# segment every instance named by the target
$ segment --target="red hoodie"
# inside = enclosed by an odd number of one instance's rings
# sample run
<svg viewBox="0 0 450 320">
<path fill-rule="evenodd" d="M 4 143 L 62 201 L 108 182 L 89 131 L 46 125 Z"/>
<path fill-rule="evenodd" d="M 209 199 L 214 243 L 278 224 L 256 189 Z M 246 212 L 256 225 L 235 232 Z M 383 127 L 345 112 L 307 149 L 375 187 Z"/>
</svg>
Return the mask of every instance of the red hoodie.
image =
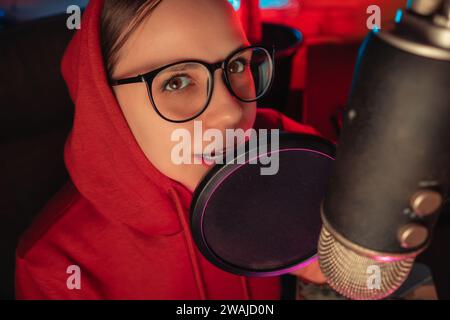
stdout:
<svg viewBox="0 0 450 320">
<path fill-rule="evenodd" d="M 135 140 L 107 81 L 100 45 L 100 19 L 103 1 L 91 1 L 84 14 L 81 29 L 75 34 L 64 55 L 62 63 L 62 72 L 75 105 L 75 113 L 73 127 L 65 146 L 65 163 L 71 179 L 47 204 L 33 224 L 22 237 L 16 252 L 16 298 L 21 299 L 278 299 L 280 295 L 279 277 L 249 278 L 237 276 L 223 271 L 210 264 L 198 251 L 192 239 L 189 227 L 188 209 L 192 198 L 192 193 L 179 183 L 163 175 L 149 162 Z M 313 129 L 301 125 L 275 111 L 267 109 L 258 111 L 255 128 L 278 128 L 293 132 L 316 133 Z M 81 289 L 69 289 L 67 282 L 69 277 L 68 268 L 73 265 L 79 266 Z"/>
</svg>

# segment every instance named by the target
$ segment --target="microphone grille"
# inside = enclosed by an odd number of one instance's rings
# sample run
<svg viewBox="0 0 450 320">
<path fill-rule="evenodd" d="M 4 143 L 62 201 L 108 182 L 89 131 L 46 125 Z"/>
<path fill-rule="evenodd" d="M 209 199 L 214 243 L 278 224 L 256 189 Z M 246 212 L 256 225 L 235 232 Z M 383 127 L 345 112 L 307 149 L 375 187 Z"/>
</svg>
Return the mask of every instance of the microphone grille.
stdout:
<svg viewBox="0 0 450 320">
<path fill-rule="evenodd" d="M 322 271 L 327 279 L 328 283 L 335 291 L 348 298 L 358 300 L 370 300 L 381 299 L 393 293 L 406 279 L 411 269 L 415 259 L 410 257 L 401 260 L 389 261 L 380 261 L 357 253 L 341 244 L 324 226 L 321 231 L 318 248 L 319 260 L 319 264 Z"/>
</svg>

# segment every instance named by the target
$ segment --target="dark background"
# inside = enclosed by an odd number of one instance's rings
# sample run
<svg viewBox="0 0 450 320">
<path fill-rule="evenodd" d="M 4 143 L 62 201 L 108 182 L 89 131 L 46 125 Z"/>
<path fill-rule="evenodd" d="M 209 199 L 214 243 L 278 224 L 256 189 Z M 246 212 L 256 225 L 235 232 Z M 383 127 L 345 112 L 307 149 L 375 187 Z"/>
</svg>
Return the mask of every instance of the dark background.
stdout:
<svg viewBox="0 0 450 320">
<path fill-rule="evenodd" d="M 66 46 L 74 32 L 66 28 L 65 8 L 77 1 L 33 0 L 26 1 L 0 0 L 0 266 L 0 299 L 14 299 L 14 253 L 19 236 L 30 224 L 43 206 L 68 178 L 63 161 L 63 146 L 72 123 L 73 106 L 60 73 L 60 61 Z M 346 103 L 358 48 L 367 30 L 365 22 L 367 18 L 366 9 L 369 4 L 378 4 L 382 9 L 383 22 L 395 17 L 396 8 L 405 4 L 404 0 L 393 1 L 369 0 L 316 0 L 302 1 L 266 0 L 262 3 L 261 18 L 265 25 L 264 43 L 278 42 L 289 54 L 279 59 L 278 91 L 266 105 L 280 110 L 298 121 L 312 125 L 332 141 L 338 139 L 340 114 Z M 450 233 L 449 204 L 442 216 L 431 247 L 418 259 L 431 266 L 439 297 L 443 299 L 450 299 L 450 259 L 447 253 Z M 297 44 L 288 29 L 285 37 L 271 29 L 269 23 L 293 28 L 301 32 L 301 38 Z M 286 287 L 292 286 L 292 282 L 285 281 Z M 291 298 L 290 294 L 284 294 L 284 298 Z"/>
</svg>

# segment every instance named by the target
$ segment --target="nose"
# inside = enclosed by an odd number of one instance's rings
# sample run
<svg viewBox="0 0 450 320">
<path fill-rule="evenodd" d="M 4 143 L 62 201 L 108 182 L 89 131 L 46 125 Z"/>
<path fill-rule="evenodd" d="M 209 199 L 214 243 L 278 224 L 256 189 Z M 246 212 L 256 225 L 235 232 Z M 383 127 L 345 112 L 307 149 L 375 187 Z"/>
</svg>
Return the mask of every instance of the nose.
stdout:
<svg viewBox="0 0 450 320">
<path fill-rule="evenodd" d="M 209 106 L 202 117 L 206 127 L 222 130 L 229 128 L 237 128 L 242 118 L 243 107 L 241 102 L 235 97 L 232 94 L 228 89 L 223 78 L 223 73 L 222 69 L 218 69 L 214 74 L 214 86 Z"/>
</svg>

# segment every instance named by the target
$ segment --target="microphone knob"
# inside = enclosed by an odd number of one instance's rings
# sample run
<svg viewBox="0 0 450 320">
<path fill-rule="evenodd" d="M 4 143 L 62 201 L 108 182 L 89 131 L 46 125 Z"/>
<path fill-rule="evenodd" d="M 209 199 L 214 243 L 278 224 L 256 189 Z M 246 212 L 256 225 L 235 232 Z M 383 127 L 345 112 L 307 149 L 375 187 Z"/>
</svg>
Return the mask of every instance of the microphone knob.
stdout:
<svg viewBox="0 0 450 320">
<path fill-rule="evenodd" d="M 429 232 L 427 228 L 419 224 L 414 223 L 410 223 L 400 228 L 398 235 L 398 239 L 402 247 L 406 249 L 411 249 L 416 248 L 424 244 L 428 238 Z"/>
<path fill-rule="evenodd" d="M 412 209 L 417 215 L 422 216 L 426 216 L 430 215 L 438 210 L 442 204 L 443 200 L 442 196 L 439 192 L 432 190 L 419 190 L 411 197 L 410 204 Z"/>
<path fill-rule="evenodd" d="M 425 15 L 431 15 L 437 11 L 442 3 L 442 0 L 414 0 L 411 4 L 410 6 L 411 10 L 418 14 Z"/>
</svg>

